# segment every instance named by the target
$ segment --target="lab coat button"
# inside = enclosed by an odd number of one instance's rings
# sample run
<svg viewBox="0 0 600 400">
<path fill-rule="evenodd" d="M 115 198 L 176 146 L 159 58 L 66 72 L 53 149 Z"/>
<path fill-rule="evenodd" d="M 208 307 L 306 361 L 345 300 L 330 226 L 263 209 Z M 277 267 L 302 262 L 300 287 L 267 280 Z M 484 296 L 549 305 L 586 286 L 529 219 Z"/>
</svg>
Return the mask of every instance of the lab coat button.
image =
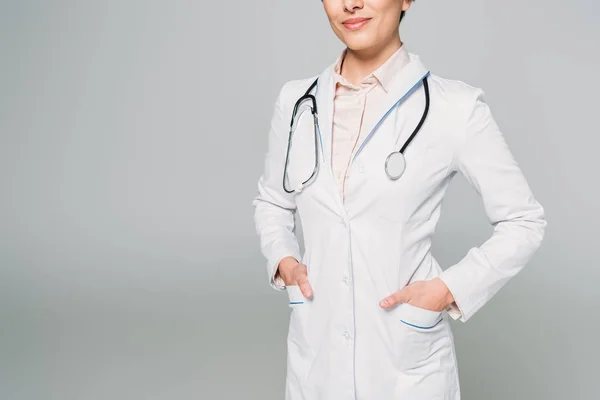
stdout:
<svg viewBox="0 0 600 400">
<path fill-rule="evenodd" d="M 350 280 L 348 276 L 344 276 L 342 282 L 343 280 L 343 282 L 347 287 L 349 284 Z"/>
<path fill-rule="evenodd" d="M 350 336 L 348 332 L 344 332 L 343 335 L 345 339 L 349 340 L 350 338 Z"/>
</svg>

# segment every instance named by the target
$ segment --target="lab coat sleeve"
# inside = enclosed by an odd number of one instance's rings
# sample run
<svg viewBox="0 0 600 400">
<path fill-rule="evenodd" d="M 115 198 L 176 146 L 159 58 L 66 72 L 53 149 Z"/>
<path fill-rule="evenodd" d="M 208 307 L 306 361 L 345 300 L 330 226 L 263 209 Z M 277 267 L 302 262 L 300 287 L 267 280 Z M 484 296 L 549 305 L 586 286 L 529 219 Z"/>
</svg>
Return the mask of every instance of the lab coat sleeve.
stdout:
<svg viewBox="0 0 600 400">
<path fill-rule="evenodd" d="M 279 277 L 275 278 L 278 265 L 283 258 L 290 256 L 299 261 L 301 260 L 299 245 L 295 232 L 295 221 L 294 217 L 296 210 L 294 195 L 284 191 L 282 185 L 289 126 L 289 118 L 285 110 L 282 97 L 287 85 L 284 85 L 279 93 L 275 105 L 268 137 L 268 145 L 266 153 L 263 172 L 258 181 L 258 193 L 253 201 L 255 226 L 260 239 L 262 255 L 267 259 L 267 268 L 269 283 L 275 290 L 285 290 L 284 281 Z"/>
<path fill-rule="evenodd" d="M 534 197 L 527 181 L 514 158 L 485 100 L 484 92 L 477 88 L 471 88 L 469 97 L 463 104 L 463 112 L 466 117 L 463 121 L 454 160 L 454 171 L 460 171 L 481 197 L 489 221 L 493 229 L 492 236 L 478 247 L 472 247 L 462 259 L 442 272 L 439 277 L 448 287 L 456 301 L 448 309 L 450 317 L 466 322 L 513 277 L 523 268 L 541 245 L 547 223 L 545 219 L 544 209 Z"/>
</svg>

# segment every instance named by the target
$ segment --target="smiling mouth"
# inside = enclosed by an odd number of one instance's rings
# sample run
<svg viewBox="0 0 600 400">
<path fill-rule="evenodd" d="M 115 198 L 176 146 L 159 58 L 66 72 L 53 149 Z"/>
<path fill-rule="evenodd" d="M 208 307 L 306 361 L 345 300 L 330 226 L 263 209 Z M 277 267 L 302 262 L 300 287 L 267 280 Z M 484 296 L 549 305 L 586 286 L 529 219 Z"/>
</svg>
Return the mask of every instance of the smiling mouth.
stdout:
<svg viewBox="0 0 600 400">
<path fill-rule="evenodd" d="M 369 23 L 371 19 L 367 19 L 363 19 L 351 20 L 347 22 L 344 22 L 342 25 L 349 30 L 355 31 L 360 29 L 364 26 Z"/>
</svg>

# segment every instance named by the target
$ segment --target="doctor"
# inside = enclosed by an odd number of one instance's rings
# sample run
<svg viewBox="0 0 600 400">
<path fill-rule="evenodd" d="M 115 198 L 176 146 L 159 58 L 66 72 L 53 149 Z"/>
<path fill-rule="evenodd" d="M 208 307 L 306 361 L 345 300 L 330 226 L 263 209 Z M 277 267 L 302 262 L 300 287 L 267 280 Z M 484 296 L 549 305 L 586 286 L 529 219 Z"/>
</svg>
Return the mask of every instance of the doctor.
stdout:
<svg viewBox="0 0 600 400">
<path fill-rule="evenodd" d="M 432 74 L 416 55 L 400 40 L 399 23 L 412 0 L 323 0 L 324 8 L 334 32 L 347 47 L 320 75 L 285 83 L 278 94 L 272 119 L 263 173 L 258 183 L 254 217 L 272 288 L 288 292 L 291 310 L 288 335 L 286 400 L 460 400 L 456 353 L 448 317 L 466 322 L 527 264 L 542 242 L 546 225 L 545 217 L 490 111 L 481 89 Z M 480 195 L 494 234 L 485 242 L 470 249 L 460 261 L 443 270 L 431 252 L 431 243 L 446 190 L 458 171 Z M 302 223 L 305 251 L 301 255 L 295 228 L 295 214 Z"/>
</svg>

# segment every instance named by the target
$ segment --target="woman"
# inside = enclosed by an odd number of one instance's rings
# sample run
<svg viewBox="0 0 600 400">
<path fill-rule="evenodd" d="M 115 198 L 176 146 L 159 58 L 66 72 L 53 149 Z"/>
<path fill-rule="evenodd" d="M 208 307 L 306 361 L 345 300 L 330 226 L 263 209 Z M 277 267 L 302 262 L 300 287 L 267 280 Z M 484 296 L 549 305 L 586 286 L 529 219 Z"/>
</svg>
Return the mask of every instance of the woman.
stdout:
<svg viewBox="0 0 600 400">
<path fill-rule="evenodd" d="M 279 92 L 272 120 L 265 163 L 255 200 L 255 221 L 263 253 L 267 259 L 270 283 L 275 289 L 287 291 L 292 309 L 288 337 L 286 400 L 406 399 L 411 400 L 460 400 L 455 350 L 448 316 L 466 322 L 525 266 L 542 242 L 546 224 L 543 208 L 533 195 L 485 101 L 483 91 L 460 81 L 446 79 L 430 73 L 400 39 L 399 24 L 411 0 L 324 0 L 324 8 L 334 32 L 347 47 L 342 54 L 317 77 L 288 81 Z M 450 182 L 457 172 L 461 172 L 481 196 L 494 232 L 486 242 L 470 249 L 461 261 L 443 270 L 431 253 L 431 239 L 440 216 L 442 199 Z M 300 114 L 299 109 L 312 106 L 310 97 L 294 112 L 296 101 L 308 92 L 316 97 L 317 135 L 316 143 L 310 113 Z M 302 223 L 305 252 L 301 256 L 295 229 L 296 211 Z M 290 121 L 295 112 L 296 120 L 291 143 L 288 149 Z"/>
</svg>

